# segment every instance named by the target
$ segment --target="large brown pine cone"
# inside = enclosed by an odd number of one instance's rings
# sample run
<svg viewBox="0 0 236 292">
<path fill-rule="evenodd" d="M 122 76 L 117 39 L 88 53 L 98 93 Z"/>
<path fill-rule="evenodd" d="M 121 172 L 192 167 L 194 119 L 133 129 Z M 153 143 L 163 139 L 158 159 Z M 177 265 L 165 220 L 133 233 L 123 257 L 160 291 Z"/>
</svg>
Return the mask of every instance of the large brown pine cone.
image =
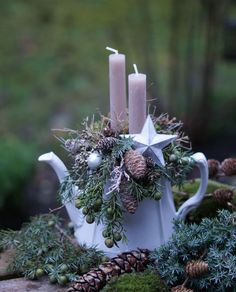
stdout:
<svg viewBox="0 0 236 292">
<path fill-rule="evenodd" d="M 193 290 L 191 289 L 189 289 L 185 287 L 182 285 L 178 285 L 178 286 L 171 288 L 171 292 L 193 292 Z"/>
<path fill-rule="evenodd" d="M 220 163 L 218 160 L 212 159 L 208 159 L 208 163 L 209 177 L 213 177 L 217 175 L 215 174 L 217 174 L 219 169 Z"/>
<path fill-rule="evenodd" d="M 228 158 L 224 160 L 221 164 L 221 169 L 224 173 L 227 176 L 236 175 L 236 158 Z"/>
<path fill-rule="evenodd" d="M 99 291 L 103 287 L 104 287 L 111 277 L 119 275 L 125 273 L 129 273 L 133 271 L 140 272 L 146 268 L 149 263 L 149 255 L 150 251 L 145 249 L 136 250 L 122 253 L 111 259 L 110 261 L 103 264 L 99 265 L 99 267 L 94 269 L 80 277 L 66 292 L 72 292 L 76 291 L 85 292 Z"/>
<path fill-rule="evenodd" d="M 127 170 L 133 178 L 138 180 L 139 179 L 143 178 L 145 175 L 147 170 L 147 166 L 145 157 L 136 150 L 132 150 L 132 149 L 126 152 L 124 156 L 124 163 Z"/>
<path fill-rule="evenodd" d="M 222 204 L 226 204 L 226 203 L 231 201 L 233 197 L 233 191 L 229 189 L 219 188 L 220 189 L 216 189 L 213 193 L 213 199 L 218 203 L 224 205 Z"/>
</svg>

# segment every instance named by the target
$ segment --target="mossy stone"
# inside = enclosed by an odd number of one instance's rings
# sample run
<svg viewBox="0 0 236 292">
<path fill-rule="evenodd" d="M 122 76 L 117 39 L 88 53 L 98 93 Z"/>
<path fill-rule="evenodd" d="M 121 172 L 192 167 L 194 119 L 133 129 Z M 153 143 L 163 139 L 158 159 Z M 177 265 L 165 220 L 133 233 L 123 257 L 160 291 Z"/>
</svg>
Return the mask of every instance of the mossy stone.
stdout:
<svg viewBox="0 0 236 292">
<path fill-rule="evenodd" d="M 206 196 L 203 200 L 199 207 L 191 211 L 186 218 L 188 222 L 192 222 L 199 223 L 201 219 L 205 217 L 212 218 L 216 216 L 219 209 L 231 209 L 226 205 L 219 205 L 212 197 Z M 182 186 L 180 190 L 174 186 L 173 189 L 174 199 L 177 210 L 185 201 L 196 193 L 199 187 L 200 183 L 200 179 L 195 179 L 187 182 Z M 214 181 L 209 179 L 206 194 L 212 194 L 216 189 L 221 188 L 232 189 L 232 186 Z M 236 190 L 234 190 L 233 202 L 236 201 Z M 180 192 L 185 193 L 185 195 L 178 194 Z"/>
</svg>

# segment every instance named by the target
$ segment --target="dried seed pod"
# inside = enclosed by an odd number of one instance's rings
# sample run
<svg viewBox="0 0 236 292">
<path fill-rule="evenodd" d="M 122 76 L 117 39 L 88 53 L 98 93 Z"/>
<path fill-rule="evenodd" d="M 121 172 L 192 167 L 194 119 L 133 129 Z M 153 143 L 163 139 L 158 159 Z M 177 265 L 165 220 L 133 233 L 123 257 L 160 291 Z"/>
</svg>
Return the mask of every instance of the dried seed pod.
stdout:
<svg viewBox="0 0 236 292">
<path fill-rule="evenodd" d="M 209 177 L 213 177 L 217 175 L 215 174 L 217 174 L 219 169 L 220 163 L 218 160 L 212 159 L 208 159 L 208 163 Z"/>
<path fill-rule="evenodd" d="M 213 199 L 218 203 L 222 205 L 226 204 L 226 203 L 231 201 L 233 197 L 233 191 L 229 189 L 221 188 L 217 189 L 213 192 Z"/>
<path fill-rule="evenodd" d="M 131 175 L 133 178 L 138 180 L 139 179 L 143 178 L 145 175 L 147 170 L 147 166 L 145 157 L 136 150 L 132 150 L 132 149 L 126 152 L 124 156 L 124 163 L 127 170 Z"/>
<path fill-rule="evenodd" d="M 192 261 L 188 262 L 185 269 L 188 276 L 193 277 L 197 277 L 201 275 L 202 274 L 207 272 L 209 267 L 208 268 L 208 263 L 202 260 L 195 260 L 197 261 Z"/>
<path fill-rule="evenodd" d="M 228 158 L 224 160 L 221 164 L 221 169 L 224 173 L 227 176 L 236 175 L 236 158 Z"/>
</svg>

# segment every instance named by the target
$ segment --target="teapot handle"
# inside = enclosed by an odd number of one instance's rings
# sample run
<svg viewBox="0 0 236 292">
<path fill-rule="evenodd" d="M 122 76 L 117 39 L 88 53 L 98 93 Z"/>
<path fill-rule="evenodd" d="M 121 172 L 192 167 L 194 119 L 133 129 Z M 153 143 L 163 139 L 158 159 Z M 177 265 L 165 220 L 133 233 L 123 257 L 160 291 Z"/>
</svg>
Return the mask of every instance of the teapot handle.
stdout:
<svg viewBox="0 0 236 292">
<path fill-rule="evenodd" d="M 196 194 L 190 198 L 185 202 L 183 204 L 176 213 L 177 219 L 185 219 L 186 215 L 193 209 L 199 206 L 204 197 L 208 182 L 208 165 L 207 160 L 204 154 L 199 152 L 191 156 L 194 160 L 196 164 L 200 171 L 200 176 L 201 180 L 199 188 Z"/>
</svg>

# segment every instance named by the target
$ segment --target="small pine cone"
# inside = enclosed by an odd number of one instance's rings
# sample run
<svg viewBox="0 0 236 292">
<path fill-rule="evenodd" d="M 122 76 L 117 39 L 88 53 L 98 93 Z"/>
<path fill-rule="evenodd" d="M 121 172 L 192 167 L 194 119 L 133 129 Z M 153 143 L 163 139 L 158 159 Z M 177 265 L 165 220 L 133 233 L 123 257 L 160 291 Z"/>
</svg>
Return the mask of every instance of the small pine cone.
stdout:
<svg viewBox="0 0 236 292">
<path fill-rule="evenodd" d="M 216 176 L 216 175 L 218 172 L 220 164 L 220 162 L 214 159 L 208 159 L 208 163 L 209 177 L 213 177 Z"/>
<path fill-rule="evenodd" d="M 229 189 L 219 188 L 220 189 L 216 189 L 213 193 L 213 199 L 218 203 L 222 205 L 226 204 L 226 203 L 231 201 L 233 197 L 233 191 Z"/>
<path fill-rule="evenodd" d="M 80 144 L 79 140 L 75 139 L 67 139 L 64 144 L 65 147 L 67 151 L 71 152 L 74 155 L 78 152 L 80 148 Z"/>
<path fill-rule="evenodd" d="M 161 177 L 160 173 L 157 171 L 152 169 L 148 169 L 146 174 L 147 180 L 148 182 L 153 183 Z"/>
<path fill-rule="evenodd" d="M 113 137 L 106 137 L 102 139 L 98 142 L 97 147 L 97 149 L 102 150 L 104 152 L 111 150 L 112 146 L 113 148 L 116 143 L 117 143 L 117 139 Z"/>
<path fill-rule="evenodd" d="M 236 175 L 236 158 L 228 158 L 224 160 L 221 164 L 221 169 L 224 173 L 227 176 Z"/>
<path fill-rule="evenodd" d="M 186 268 L 186 272 L 188 276 L 193 277 L 197 277 L 204 273 L 206 273 L 208 270 L 208 263 L 202 260 L 195 260 L 197 261 L 192 261 L 187 263 Z"/>
<path fill-rule="evenodd" d="M 104 133 L 102 134 L 106 137 L 116 136 L 114 135 L 116 134 L 115 131 L 108 126 L 109 127 L 105 127 L 102 132 Z"/>
<path fill-rule="evenodd" d="M 126 168 L 133 178 L 138 180 L 139 179 L 143 178 L 145 176 L 147 169 L 146 159 L 145 159 L 143 155 L 138 152 L 137 150 L 133 150 L 131 149 L 126 152 L 124 156 L 124 163 L 126 167 Z"/>
<path fill-rule="evenodd" d="M 193 290 L 191 289 L 189 289 L 185 287 L 182 285 L 178 285 L 178 286 L 171 288 L 171 292 L 193 292 Z"/>
<path fill-rule="evenodd" d="M 138 206 L 138 201 L 132 194 L 128 192 L 128 184 L 130 183 L 123 179 L 120 185 L 120 199 L 122 203 L 124 208 L 131 214 L 133 214 L 135 213 Z"/>
<path fill-rule="evenodd" d="M 122 193 L 121 192 L 120 197 L 121 201 L 124 207 L 130 214 L 134 214 L 135 213 L 138 206 L 138 202 L 136 198 L 133 195 L 126 192 Z"/>
<path fill-rule="evenodd" d="M 156 164 L 155 163 L 152 158 L 148 157 L 146 159 L 146 163 L 148 167 L 152 167 Z"/>
</svg>

